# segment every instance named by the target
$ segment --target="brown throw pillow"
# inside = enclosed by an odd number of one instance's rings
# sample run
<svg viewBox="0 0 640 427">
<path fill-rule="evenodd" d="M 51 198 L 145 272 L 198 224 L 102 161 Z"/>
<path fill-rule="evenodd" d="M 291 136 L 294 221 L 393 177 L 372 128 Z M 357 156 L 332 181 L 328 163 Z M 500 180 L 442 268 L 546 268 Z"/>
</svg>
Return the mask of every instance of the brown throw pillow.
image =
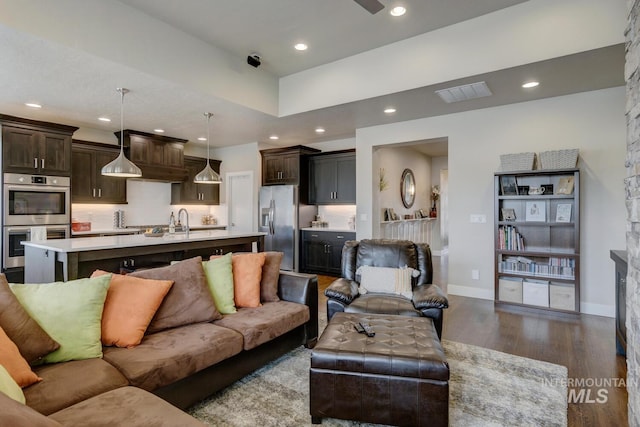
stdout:
<svg viewBox="0 0 640 427">
<path fill-rule="evenodd" d="M 41 358 L 59 348 L 59 344 L 46 333 L 35 320 L 30 317 L 11 290 L 4 274 L 0 274 L 0 327 L 2 327 L 9 338 L 15 343 L 19 350 L 21 355 L 31 364 L 38 362 Z"/>
<path fill-rule="evenodd" d="M 166 329 L 194 323 L 216 320 L 222 317 L 216 308 L 207 284 L 201 257 L 196 257 L 176 263 L 170 266 L 139 271 L 130 274 L 130 276 L 158 280 L 170 280 L 175 283 L 170 289 L 156 313 L 148 328 L 146 333 L 153 333 Z"/>
<path fill-rule="evenodd" d="M 27 362 L 21 355 L 16 345 L 9 338 L 0 326 L 0 365 L 4 366 L 8 373 L 19 386 L 23 388 L 42 380 L 42 378 L 38 377 L 31 369 Z"/>
<path fill-rule="evenodd" d="M 276 302 L 280 300 L 277 294 L 278 288 L 279 272 L 284 253 L 280 252 L 265 252 L 266 256 L 265 263 L 262 269 L 262 277 L 260 287 L 260 299 L 264 302 Z"/>
</svg>

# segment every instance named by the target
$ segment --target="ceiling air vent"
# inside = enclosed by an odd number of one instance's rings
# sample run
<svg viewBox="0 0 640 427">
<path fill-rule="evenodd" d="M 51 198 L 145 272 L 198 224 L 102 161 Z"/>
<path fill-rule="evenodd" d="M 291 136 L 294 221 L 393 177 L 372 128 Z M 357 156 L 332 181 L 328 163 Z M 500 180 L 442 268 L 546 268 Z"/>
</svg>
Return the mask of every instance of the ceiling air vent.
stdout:
<svg viewBox="0 0 640 427">
<path fill-rule="evenodd" d="M 484 81 L 480 82 L 434 91 L 446 102 L 449 103 L 463 101 L 492 95 L 492 93 Z"/>
</svg>

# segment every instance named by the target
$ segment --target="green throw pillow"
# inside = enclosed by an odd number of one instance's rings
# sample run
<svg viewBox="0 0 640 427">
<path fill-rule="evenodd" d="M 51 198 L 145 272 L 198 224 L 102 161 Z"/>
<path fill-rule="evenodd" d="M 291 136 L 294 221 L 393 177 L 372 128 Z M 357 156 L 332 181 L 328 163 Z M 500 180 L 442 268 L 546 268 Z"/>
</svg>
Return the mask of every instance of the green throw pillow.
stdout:
<svg viewBox="0 0 640 427">
<path fill-rule="evenodd" d="M 234 288 L 232 266 L 232 254 L 230 253 L 223 256 L 212 258 L 211 260 L 203 262 L 203 267 L 207 281 L 208 286 L 213 297 L 215 305 L 218 311 L 223 314 L 228 314 L 235 313 L 236 309 L 234 301 Z"/>
<path fill-rule="evenodd" d="M 60 344 L 59 349 L 47 355 L 42 359 L 43 363 L 51 363 L 102 357 L 101 332 L 101 321 L 104 304 L 112 275 L 107 274 L 94 278 L 87 278 L 64 282 L 57 282 L 45 284 L 10 284 L 11 289 L 25 309 L 52 338 Z"/>
<path fill-rule="evenodd" d="M 0 365 L 0 392 L 5 394 L 9 397 L 25 405 L 25 397 L 23 392 L 19 385 L 17 384 L 4 367 L 5 366 Z"/>
</svg>

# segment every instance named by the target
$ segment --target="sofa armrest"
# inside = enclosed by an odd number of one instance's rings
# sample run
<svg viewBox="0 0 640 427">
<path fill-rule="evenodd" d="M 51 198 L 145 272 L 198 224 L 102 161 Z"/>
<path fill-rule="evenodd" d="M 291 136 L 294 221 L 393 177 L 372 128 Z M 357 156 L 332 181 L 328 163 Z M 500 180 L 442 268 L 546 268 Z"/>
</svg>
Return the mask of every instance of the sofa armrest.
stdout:
<svg viewBox="0 0 640 427">
<path fill-rule="evenodd" d="M 415 308 L 419 310 L 431 308 L 437 308 L 441 309 L 448 308 L 448 299 L 440 288 L 434 284 L 424 285 L 415 287 L 413 291 L 413 296 L 412 298 Z"/>
<path fill-rule="evenodd" d="M 309 347 L 313 347 L 318 337 L 318 286 L 317 275 L 292 272 L 281 270 L 278 283 L 278 295 L 281 300 L 308 305 L 310 318 L 305 327 L 305 346 Z"/>
<path fill-rule="evenodd" d="M 343 278 L 338 278 L 329 285 L 325 291 L 325 296 L 332 299 L 335 299 L 345 304 L 350 304 L 359 294 L 358 287 L 358 283 L 354 281 Z"/>
</svg>

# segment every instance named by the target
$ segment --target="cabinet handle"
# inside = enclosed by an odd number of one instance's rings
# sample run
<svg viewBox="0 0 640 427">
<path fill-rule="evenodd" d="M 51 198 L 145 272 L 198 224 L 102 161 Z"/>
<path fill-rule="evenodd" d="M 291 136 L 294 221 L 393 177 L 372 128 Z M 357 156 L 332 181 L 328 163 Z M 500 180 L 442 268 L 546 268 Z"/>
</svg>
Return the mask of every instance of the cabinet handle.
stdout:
<svg viewBox="0 0 640 427">
<path fill-rule="evenodd" d="M 43 157 L 41 160 L 41 168 L 44 169 L 45 167 L 45 160 Z"/>
<path fill-rule="evenodd" d="M 341 235 L 337 235 L 336 238 L 341 239 L 343 239 L 345 237 Z"/>
<path fill-rule="evenodd" d="M 38 158 L 34 158 L 34 169 L 37 169 L 38 167 Z"/>
<path fill-rule="evenodd" d="M 312 234 L 311 237 L 318 237 L 318 235 L 316 234 Z"/>
<path fill-rule="evenodd" d="M 98 198 L 101 198 L 101 188 L 99 188 L 98 191 Z"/>
<path fill-rule="evenodd" d="M 96 190 L 94 187 L 92 190 L 92 197 L 95 198 L 96 196 Z"/>
</svg>

